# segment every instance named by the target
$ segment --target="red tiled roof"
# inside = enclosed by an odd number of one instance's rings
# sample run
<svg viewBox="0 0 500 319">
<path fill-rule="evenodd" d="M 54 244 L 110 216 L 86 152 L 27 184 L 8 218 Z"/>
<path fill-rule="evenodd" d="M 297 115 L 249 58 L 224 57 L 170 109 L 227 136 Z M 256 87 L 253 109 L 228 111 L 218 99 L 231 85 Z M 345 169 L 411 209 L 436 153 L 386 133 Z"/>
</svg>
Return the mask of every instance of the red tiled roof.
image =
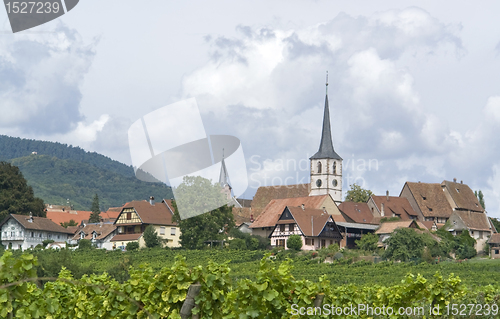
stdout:
<svg viewBox="0 0 500 319">
<path fill-rule="evenodd" d="M 339 205 L 339 209 L 356 223 L 366 223 L 370 224 L 373 220 L 373 216 L 367 203 L 361 203 L 351 202 L 345 201 L 347 202 L 343 202 Z M 337 220 L 336 216 L 334 219 Z"/>
<path fill-rule="evenodd" d="M 95 230 L 97 234 L 96 239 L 102 239 L 106 237 L 113 232 L 116 228 L 116 226 L 112 224 L 87 224 L 84 228 L 77 232 L 73 238 L 73 240 L 76 240 L 81 239 L 80 234 L 81 231 L 83 231 L 85 235 L 84 239 L 92 239 L 92 234 Z"/>
<path fill-rule="evenodd" d="M 382 223 L 380 227 L 376 230 L 375 234 L 389 234 L 393 232 L 395 230 L 399 228 L 409 228 L 411 224 L 416 222 L 413 220 L 406 220 L 404 221 L 400 221 L 386 222 Z"/>
<path fill-rule="evenodd" d="M 304 197 L 308 196 L 310 191 L 310 184 L 297 184 L 295 185 L 267 186 L 259 187 L 251 203 L 252 211 L 253 209 L 254 218 L 256 218 L 270 202 L 272 199 L 278 199 Z"/>
<path fill-rule="evenodd" d="M 142 233 L 137 233 L 133 234 L 119 234 L 114 236 L 111 240 L 111 242 L 121 241 L 125 241 L 138 240 L 142 235 Z"/>
<path fill-rule="evenodd" d="M 132 201 L 126 204 L 122 209 L 127 208 L 133 208 L 137 213 L 144 224 L 165 225 L 178 225 L 172 221 L 173 214 L 167 206 L 168 205 L 168 201 L 156 203 L 152 206 L 149 201 L 142 200 L 144 201 Z"/>
<path fill-rule="evenodd" d="M 465 184 L 447 181 L 442 181 L 441 186 L 446 188 L 448 192 L 456 206 L 457 209 L 464 210 L 469 210 L 479 212 L 484 212 L 484 210 L 480 204 L 477 198 L 469 187 L 469 186 Z"/>
<path fill-rule="evenodd" d="M 61 233 L 69 234 L 73 234 L 72 232 L 61 226 L 55 223 L 51 220 L 47 218 L 39 217 L 31 217 L 34 219 L 30 223 L 30 216 L 14 214 L 10 214 L 0 225 L 2 225 L 11 218 L 15 219 L 18 222 L 22 225 L 22 227 L 28 230 L 38 230 L 54 232 Z"/>
<path fill-rule="evenodd" d="M 460 211 L 456 211 L 452 214 L 456 214 L 464 223 L 467 228 L 473 230 L 490 231 L 494 229 L 489 219 L 485 213 L 478 212 Z"/>
<path fill-rule="evenodd" d="M 247 222 L 251 222 L 252 212 L 251 208 L 247 207 L 243 207 L 241 208 L 232 206 L 232 213 L 234 218 L 235 224 L 238 227 L 243 223 Z"/>
<path fill-rule="evenodd" d="M 417 213 L 413 209 L 410 204 L 407 198 L 403 197 L 387 196 L 379 196 L 373 195 L 371 196 L 380 212 L 383 203 L 384 205 L 384 211 L 386 216 L 394 214 L 399 216 L 403 220 L 409 220 L 411 216 L 417 216 Z"/>
<path fill-rule="evenodd" d="M 500 233 L 493 233 L 490 238 L 488 242 L 488 243 L 493 244 L 500 244 Z"/>
<path fill-rule="evenodd" d="M 440 217 L 449 218 L 453 212 L 451 207 L 442 189 L 441 184 L 433 183 L 421 183 L 407 182 L 408 187 L 421 211 L 424 217 Z"/>
<path fill-rule="evenodd" d="M 304 235 L 305 236 L 318 236 L 321 232 L 331 216 L 326 212 L 321 209 L 317 209 L 297 207 L 292 207 L 288 206 L 288 209 Z"/>
<path fill-rule="evenodd" d="M 317 196 L 311 196 L 291 198 L 279 199 L 272 199 L 269 203 L 264 209 L 261 214 L 257 217 L 250 227 L 251 228 L 274 227 L 280 216 L 284 210 L 286 206 L 295 207 L 301 206 L 303 203 L 306 208 L 310 208 L 321 209 L 325 200 L 326 200 L 329 195 L 321 195 Z"/>
<path fill-rule="evenodd" d="M 60 225 L 61 223 L 68 222 L 71 220 L 75 221 L 77 224 L 81 224 L 82 221 L 88 221 L 92 212 L 90 211 L 77 211 L 73 210 L 69 211 L 55 210 L 48 210 L 46 213 L 47 218 Z M 119 214 L 113 211 L 101 212 L 101 219 L 107 220 L 114 221 Z"/>
</svg>

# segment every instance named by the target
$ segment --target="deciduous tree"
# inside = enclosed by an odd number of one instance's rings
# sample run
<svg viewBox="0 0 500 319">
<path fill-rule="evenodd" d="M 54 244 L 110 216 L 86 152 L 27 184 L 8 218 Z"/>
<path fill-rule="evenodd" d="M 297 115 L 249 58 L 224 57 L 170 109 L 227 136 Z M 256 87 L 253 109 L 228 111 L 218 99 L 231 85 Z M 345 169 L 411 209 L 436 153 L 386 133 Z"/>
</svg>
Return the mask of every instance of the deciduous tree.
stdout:
<svg viewBox="0 0 500 319">
<path fill-rule="evenodd" d="M 179 225 L 181 232 L 180 238 L 182 247 L 189 249 L 200 249 L 206 247 L 206 241 L 223 240 L 227 238 L 227 234 L 235 225 L 231 207 L 224 205 L 206 213 L 181 220 L 176 201 L 172 201 L 175 210 L 174 219 Z M 179 200 L 178 196 L 182 196 L 183 203 L 189 203 L 183 208 L 187 211 L 183 215 L 190 216 L 198 211 L 200 206 L 207 202 L 210 207 L 214 207 L 213 203 L 227 202 L 218 184 L 212 184 L 211 181 L 199 176 L 194 177 L 190 176 L 186 176 L 183 181 L 174 192 L 176 199 Z"/>
<path fill-rule="evenodd" d="M 346 201 L 366 203 L 369 199 L 372 194 L 373 194 L 370 190 L 364 189 L 360 186 L 356 184 L 352 184 L 351 186 L 350 184 L 350 190 L 347 191 L 346 200 L 345 198 Z"/>
<path fill-rule="evenodd" d="M 32 187 L 28 185 L 19 168 L 6 162 L 0 162 L 0 221 L 10 214 L 16 214 L 29 215 L 31 211 L 34 216 L 46 217 L 45 206 L 43 200 L 34 196 L 34 193 Z"/>
</svg>

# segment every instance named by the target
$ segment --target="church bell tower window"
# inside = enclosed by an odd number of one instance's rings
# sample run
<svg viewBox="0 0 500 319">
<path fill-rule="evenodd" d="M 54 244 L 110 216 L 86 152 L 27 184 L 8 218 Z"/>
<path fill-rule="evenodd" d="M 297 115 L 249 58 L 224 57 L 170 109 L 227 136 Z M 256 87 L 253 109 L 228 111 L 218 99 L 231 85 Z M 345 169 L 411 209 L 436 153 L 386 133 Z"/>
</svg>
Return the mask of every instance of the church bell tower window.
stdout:
<svg viewBox="0 0 500 319">
<path fill-rule="evenodd" d="M 317 172 L 318 174 L 322 173 L 322 166 L 321 162 L 318 162 L 317 167 Z"/>
</svg>

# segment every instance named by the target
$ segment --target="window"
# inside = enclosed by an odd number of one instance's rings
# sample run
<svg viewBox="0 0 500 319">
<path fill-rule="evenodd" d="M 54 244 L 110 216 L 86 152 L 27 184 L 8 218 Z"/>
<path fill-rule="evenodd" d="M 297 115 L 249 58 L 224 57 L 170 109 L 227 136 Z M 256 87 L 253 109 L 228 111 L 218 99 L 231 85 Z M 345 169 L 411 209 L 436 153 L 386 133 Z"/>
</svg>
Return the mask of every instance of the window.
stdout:
<svg viewBox="0 0 500 319">
<path fill-rule="evenodd" d="M 176 235 L 176 228 L 171 228 L 171 235 L 174 236 Z"/>
<path fill-rule="evenodd" d="M 48 238 L 52 238 L 52 234 L 48 234 Z"/>
<path fill-rule="evenodd" d="M 285 224 L 281 224 L 280 227 L 280 232 L 285 232 Z"/>
<path fill-rule="evenodd" d="M 285 247 L 285 240 L 283 239 L 278 239 L 277 242 L 278 242 L 277 246 L 281 247 Z"/>
<path fill-rule="evenodd" d="M 289 231 L 292 232 L 294 231 L 294 224 L 289 224 Z"/>
<path fill-rule="evenodd" d="M 127 212 L 126 218 L 128 219 L 126 220 L 131 220 L 131 212 Z"/>
<path fill-rule="evenodd" d="M 305 245 L 306 245 L 310 246 L 311 244 L 311 239 L 310 238 L 306 238 L 305 241 Z"/>
<path fill-rule="evenodd" d="M 81 232 L 80 233 L 80 239 L 84 239 L 85 235 L 83 231 Z"/>
<path fill-rule="evenodd" d="M 314 239 L 315 238 L 311 239 L 311 243 L 314 247 L 315 242 L 314 244 Z"/>
<path fill-rule="evenodd" d="M 333 245 L 333 240 L 330 240 L 330 245 Z"/>
<path fill-rule="evenodd" d="M 11 232 L 11 236 L 14 237 L 15 236 L 15 232 Z"/>
<path fill-rule="evenodd" d="M 336 161 L 334 161 L 333 164 L 333 171 L 332 169 L 333 174 L 336 174 Z"/>
<path fill-rule="evenodd" d="M 60 239 L 60 235 L 57 235 L 57 239 Z"/>
<path fill-rule="evenodd" d="M 160 227 L 160 233 L 158 234 L 162 235 L 165 235 L 165 227 Z"/>
<path fill-rule="evenodd" d="M 497 250 L 499 249 L 495 250 L 495 254 L 499 254 L 499 250 Z"/>
<path fill-rule="evenodd" d="M 322 166 L 321 162 L 318 162 L 317 165 L 317 173 L 322 173 Z"/>
<path fill-rule="evenodd" d="M 322 239 L 321 242 L 321 246 L 322 248 L 326 246 L 326 240 Z"/>
<path fill-rule="evenodd" d="M 31 232 L 31 237 L 34 237 L 34 232 Z"/>
<path fill-rule="evenodd" d="M 41 238 L 42 237 L 42 233 L 39 233 L 39 237 Z"/>
</svg>

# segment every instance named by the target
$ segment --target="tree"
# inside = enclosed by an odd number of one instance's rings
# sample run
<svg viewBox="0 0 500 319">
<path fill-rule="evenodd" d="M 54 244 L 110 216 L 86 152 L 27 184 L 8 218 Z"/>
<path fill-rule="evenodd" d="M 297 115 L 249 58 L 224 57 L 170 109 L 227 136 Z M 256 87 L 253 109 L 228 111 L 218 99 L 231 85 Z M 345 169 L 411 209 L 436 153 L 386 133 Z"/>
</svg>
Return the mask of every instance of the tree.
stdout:
<svg viewBox="0 0 500 319">
<path fill-rule="evenodd" d="M 67 228 L 69 226 L 78 226 L 78 225 L 75 220 L 71 219 L 70 220 L 69 222 L 62 222 L 59 224 L 65 228 Z"/>
<path fill-rule="evenodd" d="M 128 242 L 126 245 L 126 250 L 128 251 L 137 250 L 139 247 L 139 243 L 135 241 L 131 242 Z"/>
<path fill-rule="evenodd" d="M 196 215 L 202 205 L 209 205 L 206 207 L 216 207 L 220 204 L 228 201 L 221 192 L 221 187 L 217 184 L 212 184 L 211 181 L 199 176 L 195 177 L 191 176 L 186 176 L 183 181 L 177 188 L 174 193 L 176 199 L 173 204 L 175 210 L 173 220 L 178 223 L 181 231 L 180 240 L 183 248 L 192 249 L 201 249 L 206 247 L 206 241 L 212 240 L 223 240 L 227 238 L 227 234 L 234 226 L 234 218 L 232 212 L 232 208 L 225 204 L 215 209 L 200 215 Z M 183 216 L 193 216 L 193 217 L 181 219 L 177 204 L 178 200 L 183 202 Z"/>
<path fill-rule="evenodd" d="M 483 209 L 485 209 L 484 195 L 483 194 L 481 190 L 477 191 L 475 191 L 475 195 L 478 199 L 479 202 Z"/>
<path fill-rule="evenodd" d="M 303 242 L 302 244 L 302 239 L 300 235 L 290 235 L 286 242 L 287 248 L 298 251 L 299 250 L 302 248 Z"/>
<path fill-rule="evenodd" d="M 500 220 L 496 218 L 490 218 L 490 219 L 494 226 L 496 230 L 500 232 Z"/>
<path fill-rule="evenodd" d="M 95 194 L 91 207 L 91 212 L 92 212 L 89 219 L 89 223 L 99 223 L 101 220 L 100 211 L 99 198 L 97 194 Z"/>
<path fill-rule="evenodd" d="M 152 248 L 157 247 L 161 245 L 160 240 L 156 231 L 152 225 L 148 225 L 145 230 L 143 234 L 143 236 L 145 243 L 148 248 Z"/>
<path fill-rule="evenodd" d="M 390 259 L 404 261 L 408 261 L 414 259 L 421 258 L 424 250 L 425 244 L 424 238 L 412 228 L 401 228 L 395 230 L 391 235 L 391 237 L 385 241 L 387 248 L 384 253 L 383 257 Z"/>
<path fill-rule="evenodd" d="M 34 216 L 46 217 L 45 206 L 43 200 L 34 196 L 34 193 L 32 187 L 28 185 L 19 168 L 6 162 L 0 162 L 0 220 L 3 220 L 8 214 L 16 214 L 29 215 L 31 211 Z"/>
<path fill-rule="evenodd" d="M 358 185 L 354 183 L 354 184 L 350 185 L 350 190 L 347 191 L 346 200 L 345 198 L 346 201 L 366 203 L 369 199 L 370 197 L 373 193 L 369 190 L 364 189 L 362 188 Z"/>
<path fill-rule="evenodd" d="M 362 250 L 374 252 L 377 248 L 378 238 L 378 236 L 373 233 L 368 233 L 363 235 L 360 239 L 355 241 L 356 244 L 358 248 Z"/>
</svg>

